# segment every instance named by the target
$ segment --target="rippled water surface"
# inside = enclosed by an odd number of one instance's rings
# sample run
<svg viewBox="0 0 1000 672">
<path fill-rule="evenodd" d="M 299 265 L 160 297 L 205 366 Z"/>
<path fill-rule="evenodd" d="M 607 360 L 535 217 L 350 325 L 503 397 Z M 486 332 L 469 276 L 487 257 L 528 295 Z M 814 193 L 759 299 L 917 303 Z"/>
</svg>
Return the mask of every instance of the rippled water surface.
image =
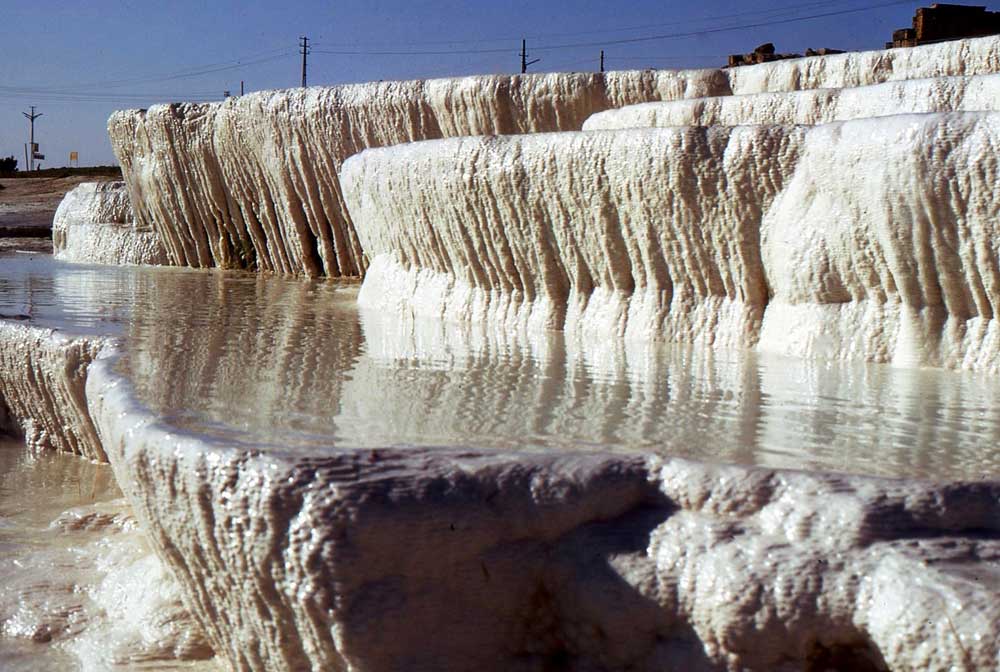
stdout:
<svg viewBox="0 0 1000 672">
<path fill-rule="evenodd" d="M 561 333 L 524 334 L 360 311 L 356 305 L 357 284 L 174 269 L 138 269 L 68 266 L 38 254 L 0 258 L 0 314 L 75 332 L 121 336 L 128 353 L 119 365 L 141 402 L 178 428 L 250 444 L 314 453 L 336 446 L 430 445 L 528 449 L 644 451 L 732 462 L 901 476 L 974 479 L 1000 476 L 1000 380 L 977 374 L 803 361 L 738 352 L 714 353 L 663 344 L 582 343 L 565 339 Z"/>
<path fill-rule="evenodd" d="M 79 573 L 74 561 L 79 552 L 71 540 L 50 527 L 50 522 L 66 509 L 120 497 L 109 467 L 90 463 L 74 456 L 54 453 L 31 454 L 20 441 L 0 436 L 0 669 L 9 672 L 76 670 L 80 667 L 76 658 L 61 647 L 62 641 L 84 629 L 81 604 L 86 598 L 80 595 L 77 583 Z"/>
</svg>

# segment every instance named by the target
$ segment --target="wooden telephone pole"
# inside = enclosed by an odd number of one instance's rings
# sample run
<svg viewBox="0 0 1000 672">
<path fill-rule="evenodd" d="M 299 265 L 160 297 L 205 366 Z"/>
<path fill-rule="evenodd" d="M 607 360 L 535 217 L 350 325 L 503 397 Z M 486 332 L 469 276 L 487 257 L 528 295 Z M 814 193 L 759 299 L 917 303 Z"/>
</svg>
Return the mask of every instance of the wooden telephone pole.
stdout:
<svg viewBox="0 0 1000 672">
<path fill-rule="evenodd" d="M 301 81 L 301 87 L 307 87 L 307 56 L 310 52 L 309 47 L 309 38 L 304 36 L 300 37 L 300 52 L 302 56 Z"/>
<path fill-rule="evenodd" d="M 26 112 L 21 113 L 30 121 L 30 135 L 28 151 L 26 152 L 27 156 L 27 168 L 29 172 L 34 170 L 34 162 L 36 158 L 44 159 L 44 155 L 38 153 L 37 146 L 34 141 L 34 120 L 44 115 L 41 113 L 35 113 L 35 106 L 31 106 L 31 110 L 30 114 Z"/>
<path fill-rule="evenodd" d="M 528 61 L 528 55 L 526 51 L 526 40 L 522 39 L 521 62 L 521 73 L 524 74 L 527 72 L 527 67 L 540 61 L 542 59 L 538 58 L 534 59 L 535 60 Z"/>
<path fill-rule="evenodd" d="M 600 72 L 605 72 L 605 54 L 604 50 L 600 50 Z"/>
</svg>

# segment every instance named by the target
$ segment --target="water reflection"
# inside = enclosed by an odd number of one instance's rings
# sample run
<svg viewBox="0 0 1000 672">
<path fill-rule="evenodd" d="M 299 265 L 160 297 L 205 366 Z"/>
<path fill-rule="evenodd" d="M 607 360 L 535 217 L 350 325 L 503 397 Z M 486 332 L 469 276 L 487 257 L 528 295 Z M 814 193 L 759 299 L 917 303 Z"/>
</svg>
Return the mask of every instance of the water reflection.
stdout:
<svg viewBox="0 0 1000 672">
<path fill-rule="evenodd" d="M 678 346 L 568 341 L 561 333 L 527 334 L 359 311 L 355 304 L 356 286 L 333 282 L 163 269 L 87 269 L 38 260 L 35 269 L 48 268 L 29 283 L 0 260 L 0 313 L 6 313 L 31 290 L 36 313 L 74 328 L 117 330 L 128 339 L 128 355 L 120 364 L 142 402 L 173 425 L 249 443 L 312 452 L 331 446 L 457 445 L 514 449 L 559 449 L 644 450 L 710 459 L 788 467 L 941 478 L 979 478 L 1000 475 L 1000 382 L 987 376 L 931 370 L 910 370 L 860 364 L 820 363 L 740 352 L 715 353 Z"/>
</svg>

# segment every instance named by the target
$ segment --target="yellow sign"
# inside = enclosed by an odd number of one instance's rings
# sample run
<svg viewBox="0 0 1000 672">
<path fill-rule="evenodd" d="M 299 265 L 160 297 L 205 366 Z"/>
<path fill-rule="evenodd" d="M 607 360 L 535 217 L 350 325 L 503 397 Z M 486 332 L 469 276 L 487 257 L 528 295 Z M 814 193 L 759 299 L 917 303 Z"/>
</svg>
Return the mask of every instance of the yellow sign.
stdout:
<svg viewBox="0 0 1000 672">
<path fill-rule="evenodd" d="M 70 152 L 69 160 L 72 161 L 77 161 L 78 159 L 78 152 L 74 151 Z"/>
</svg>

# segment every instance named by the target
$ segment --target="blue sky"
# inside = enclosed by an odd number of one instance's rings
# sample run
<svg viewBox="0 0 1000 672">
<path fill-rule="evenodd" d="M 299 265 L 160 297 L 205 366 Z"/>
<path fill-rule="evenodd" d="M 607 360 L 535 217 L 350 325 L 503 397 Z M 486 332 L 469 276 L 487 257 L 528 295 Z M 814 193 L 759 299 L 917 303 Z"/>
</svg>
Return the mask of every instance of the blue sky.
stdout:
<svg viewBox="0 0 1000 672">
<path fill-rule="evenodd" d="M 145 1 L 132 0 L 0 1 L 0 33 L 4 51 L 0 63 L 0 156 L 14 155 L 22 162 L 28 127 L 21 113 L 34 104 L 43 115 L 35 125 L 47 167 L 66 165 L 70 150 L 78 150 L 82 166 L 115 163 L 105 131 L 106 118 L 115 109 L 142 107 L 162 101 L 220 99 L 224 90 L 239 91 L 241 78 L 249 90 L 298 86 L 300 77 L 299 35 L 308 35 L 314 43 L 309 62 L 309 85 L 519 71 L 520 37 L 526 37 L 531 55 L 543 59 L 531 71 L 597 70 L 601 45 L 605 47 L 608 69 L 705 67 L 723 65 L 727 54 L 748 51 L 769 40 L 781 51 L 802 51 L 808 48 L 879 49 L 896 28 L 908 26 L 915 8 L 929 3 L 883 0 L 793 0 L 607 1 L 547 2 L 543 0 L 495 2 L 409 0 L 241 2 L 203 0 Z M 806 17 L 858 9 L 865 11 L 813 18 Z M 625 43 L 620 41 L 655 36 L 673 36 Z"/>
</svg>

